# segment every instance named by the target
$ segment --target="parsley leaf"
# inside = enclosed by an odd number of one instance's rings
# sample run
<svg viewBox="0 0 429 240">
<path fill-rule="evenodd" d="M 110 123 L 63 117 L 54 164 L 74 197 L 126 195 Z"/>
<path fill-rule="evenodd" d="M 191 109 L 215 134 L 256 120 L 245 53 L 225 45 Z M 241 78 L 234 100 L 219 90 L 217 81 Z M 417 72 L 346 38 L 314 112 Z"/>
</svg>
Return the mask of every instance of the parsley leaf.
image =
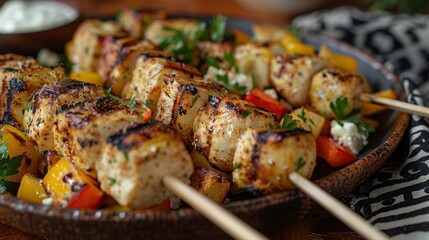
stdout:
<svg viewBox="0 0 429 240">
<path fill-rule="evenodd" d="M 176 29 L 168 27 L 163 27 L 163 30 L 171 32 L 171 34 L 165 36 L 159 45 L 160 48 L 169 51 L 184 61 L 190 63 L 194 54 L 195 46 L 196 42 L 206 36 L 206 23 L 200 22 L 197 27 L 193 30 L 189 32 L 183 31 Z"/>
<path fill-rule="evenodd" d="M 210 39 L 214 42 L 221 42 L 223 41 L 226 29 L 226 23 L 227 19 L 225 16 L 221 15 L 218 15 L 213 17 L 210 23 L 210 28 L 211 30 L 210 35 Z"/>
<path fill-rule="evenodd" d="M 14 186 L 17 186 L 13 182 L 9 182 L 7 179 L 8 176 L 12 176 L 17 174 L 19 173 L 19 169 L 21 165 L 23 157 L 23 155 L 21 155 L 10 158 L 8 150 L 6 143 L 1 143 L 0 146 L 0 193 L 4 192 L 5 191 L 14 192 Z M 2 140 L 4 136 L 0 135 L 0 140 Z"/>
<path fill-rule="evenodd" d="M 281 126 L 277 127 L 277 129 L 286 130 L 292 130 L 298 128 L 297 123 L 297 121 L 291 116 L 287 114 L 285 114 L 282 120 L 282 122 Z"/>
<path fill-rule="evenodd" d="M 303 167 L 304 167 L 306 163 L 302 157 L 301 155 L 296 163 L 295 161 L 295 163 L 296 169 L 299 170 Z"/>
<path fill-rule="evenodd" d="M 305 124 L 307 120 L 307 118 L 305 116 L 305 112 L 304 108 L 301 108 L 301 112 L 297 115 L 299 119 L 300 118 Z"/>
<path fill-rule="evenodd" d="M 297 37 L 301 39 L 303 36 L 302 29 L 296 26 L 290 26 L 288 30 L 289 32 L 293 34 Z"/>
<path fill-rule="evenodd" d="M 216 76 L 219 83 L 229 90 L 230 91 L 238 94 L 243 95 L 247 92 L 247 88 L 243 86 L 241 86 L 236 83 L 233 84 L 229 83 L 229 78 L 227 74 L 217 74 Z"/>
<path fill-rule="evenodd" d="M 225 52 L 224 56 L 225 60 L 229 63 L 232 69 L 234 69 L 234 71 L 238 73 L 239 71 L 239 69 L 231 52 Z"/>
<path fill-rule="evenodd" d="M 338 125 L 343 126 L 345 121 L 346 122 L 347 122 L 355 124 L 358 129 L 358 132 L 366 136 L 367 137 L 371 133 L 375 131 L 375 129 L 370 125 L 364 122 L 358 118 L 360 114 L 360 109 L 356 108 L 355 108 L 347 114 L 345 110 L 348 105 L 348 99 L 346 98 L 340 98 L 340 97 L 336 99 L 335 103 L 331 102 L 330 104 L 330 108 L 334 114 L 335 116 L 335 120 L 340 124 Z"/>
<path fill-rule="evenodd" d="M 10 67 L 4 67 L 2 70 L 3 73 L 8 72 L 12 72 L 17 71 L 17 69 Z"/>
<path fill-rule="evenodd" d="M 241 113 L 241 114 L 243 118 L 245 118 L 251 114 L 251 111 L 250 110 L 246 110 Z"/>
<path fill-rule="evenodd" d="M 135 101 L 135 97 L 132 98 L 130 102 L 128 102 L 118 97 L 111 94 L 111 88 L 105 89 L 107 88 L 103 88 L 104 91 L 107 96 L 108 97 L 113 100 L 118 102 L 130 109 L 133 110 L 136 102 Z"/>
<path fill-rule="evenodd" d="M 206 61 L 207 66 L 211 66 L 216 68 L 219 69 L 220 67 L 218 61 L 214 58 L 210 56 L 207 56 Z"/>
</svg>

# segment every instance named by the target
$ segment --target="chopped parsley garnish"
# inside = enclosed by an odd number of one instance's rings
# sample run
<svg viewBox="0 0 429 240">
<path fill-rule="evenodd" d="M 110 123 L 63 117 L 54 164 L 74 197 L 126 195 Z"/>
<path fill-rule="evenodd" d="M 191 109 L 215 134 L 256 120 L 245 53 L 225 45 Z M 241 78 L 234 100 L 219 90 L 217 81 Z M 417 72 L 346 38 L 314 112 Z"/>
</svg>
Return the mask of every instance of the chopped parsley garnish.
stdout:
<svg viewBox="0 0 429 240">
<path fill-rule="evenodd" d="M 295 164 L 296 165 L 296 169 L 299 170 L 303 167 L 304 167 L 306 163 L 302 157 L 302 155 Z"/>
<path fill-rule="evenodd" d="M 189 32 L 183 31 L 169 27 L 163 27 L 164 31 L 172 32 L 170 35 L 164 37 L 159 46 L 162 49 L 167 50 L 177 56 L 184 61 L 190 63 L 194 54 L 195 46 L 196 42 L 201 39 L 205 37 L 206 33 L 206 23 L 200 22 L 197 27 L 197 28 Z"/>
<path fill-rule="evenodd" d="M 2 70 L 3 73 L 8 72 L 12 72 L 17 71 L 17 69 L 10 67 L 4 67 Z"/>
<path fill-rule="evenodd" d="M 207 56 L 206 61 L 207 66 L 209 66 L 210 68 L 210 66 L 214 67 L 218 69 L 220 68 L 218 61 L 214 58 L 210 56 Z"/>
<path fill-rule="evenodd" d="M 233 166 L 233 171 L 234 171 L 240 168 L 241 166 L 241 162 L 238 162 L 237 164 Z"/>
<path fill-rule="evenodd" d="M 130 102 L 128 102 L 118 97 L 111 94 L 111 88 L 107 89 L 105 88 L 103 89 L 106 95 L 111 99 L 120 103 L 130 109 L 134 110 L 135 103 L 135 97 L 132 98 Z"/>
<path fill-rule="evenodd" d="M 111 177 L 110 180 L 110 186 L 114 185 L 117 181 L 116 179 Z"/>
<path fill-rule="evenodd" d="M 300 118 L 305 124 L 307 120 L 307 118 L 305 116 L 305 112 L 304 108 L 301 108 L 301 112 L 297 115 L 299 119 Z"/>
<path fill-rule="evenodd" d="M 376 130 L 370 125 L 364 122 L 357 117 L 360 115 L 360 109 L 356 108 L 355 108 L 347 114 L 345 110 L 348 105 L 348 99 L 346 98 L 337 98 L 335 102 L 335 103 L 330 102 L 330 108 L 334 114 L 335 116 L 335 120 L 338 122 L 340 126 L 344 126 L 344 122 L 349 122 L 355 124 L 358 130 L 358 132 L 366 136 L 370 136 L 368 135 Z"/>
<path fill-rule="evenodd" d="M 241 114 L 243 118 L 245 118 L 251 114 L 251 111 L 250 110 L 246 110 L 241 113 Z"/>
<path fill-rule="evenodd" d="M 153 105 L 153 100 L 147 100 L 143 103 L 148 107 L 149 107 Z"/>
<path fill-rule="evenodd" d="M 19 168 L 21 165 L 23 157 L 23 155 L 21 155 L 10 158 L 8 150 L 6 143 L 1 143 L 0 146 L 0 193 L 1 193 L 7 190 L 7 191 L 11 192 L 16 190 L 16 183 L 7 181 L 7 177 L 15 175 L 19 173 Z M 3 140 L 3 136 L 1 132 L 0 133 L 0 140 Z"/>
<path fill-rule="evenodd" d="M 226 30 L 226 23 L 227 19 L 225 16 L 221 15 L 217 15 L 213 17 L 210 23 L 210 40 L 214 42 L 221 42 L 223 41 Z"/>
<path fill-rule="evenodd" d="M 124 157 L 127 162 L 129 162 L 129 156 L 128 152 L 124 152 Z"/>
<path fill-rule="evenodd" d="M 289 27 L 288 31 L 296 36 L 296 37 L 301 38 L 303 37 L 302 29 L 296 26 L 290 26 L 290 29 Z"/>
<path fill-rule="evenodd" d="M 282 124 L 275 129 L 286 130 L 287 131 L 292 130 L 298 128 L 297 124 L 297 120 L 294 119 L 291 115 L 285 114 L 282 120 Z M 274 128 L 271 124 L 270 127 L 272 129 L 274 129 Z"/>
<path fill-rule="evenodd" d="M 239 71 L 239 69 L 231 52 L 225 52 L 224 56 L 225 60 L 229 63 L 232 69 L 234 69 L 234 71 L 238 73 Z"/>
<path fill-rule="evenodd" d="M 238 94 L 243 95 L 247 92 L 247 88 L 243 86 L 241 86 L 236 83 L 232 84 L 229 82 L 229 78 L 227 74 L 217 74 L 216 76 L 219 83 L 230 91 Z"/>
</svg>

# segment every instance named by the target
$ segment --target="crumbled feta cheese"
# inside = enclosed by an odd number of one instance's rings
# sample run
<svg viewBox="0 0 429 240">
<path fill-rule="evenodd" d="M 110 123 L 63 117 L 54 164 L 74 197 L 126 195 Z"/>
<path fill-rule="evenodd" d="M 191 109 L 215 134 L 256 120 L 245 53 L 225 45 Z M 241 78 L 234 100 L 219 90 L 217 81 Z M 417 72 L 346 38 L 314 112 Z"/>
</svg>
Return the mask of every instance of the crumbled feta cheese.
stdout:
<svg viewBox="0 0 429 240">
<path fill-rule="evenodd" d="M 254 86 L 252 76 L 242 73 L 238 73 L 233 70 L 230 70 L 218 69 L 214 67 L 210 66 L 207 71 L 207 72 L 204 76 L 204 80 L 212 80 L 216 81 L 217 79 L 217 75 L 223 75 L 227 74 L 229 82 L 231 85 L 238 84 L 239 86 L 246 87 L 246 90 L 249 91 L 254 88 Z"/>
<path fill-rule="evenodd" d="M 270 89 L 265 89 L 264 92 L 265 94 L 276 100 L 278 100 L 278 96 L 276 90 L 272 88 Z"/>
<path fill-rule="evenodd" d="M 341 145 L 349 150 L 356 155 L 362 150 L 364 146 L 368 144 L 367 137 L 359 132 L 357 127 L 354 123 L 346 122 L 343 123 L 342 127 L 337 121 L 333 120 L 331 123 L 331 134 L 333 139 Z"/>
<path fill-rule="evenodd" d="M 42 204 L 46 206 L 49 206 L 53 204 L 53 198 L 46 198 L 42 200 Z"/>
</svg>

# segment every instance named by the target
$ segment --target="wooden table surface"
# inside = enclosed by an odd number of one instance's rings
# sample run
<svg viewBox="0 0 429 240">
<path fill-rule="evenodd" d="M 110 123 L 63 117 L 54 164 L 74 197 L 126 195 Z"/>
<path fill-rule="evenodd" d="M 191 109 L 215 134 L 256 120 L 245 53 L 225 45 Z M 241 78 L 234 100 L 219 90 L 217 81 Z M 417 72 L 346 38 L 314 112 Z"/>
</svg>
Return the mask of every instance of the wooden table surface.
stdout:
<svg viewBox="0 0 429 240">
<path fill-rule="evenodd" d="M 290 22 L 293 17 L 300 13 L 292 13 L 279 15 L 263 13 L 247 9 L 235 1 L 231 0 L 160 0 L 154 1 L 144 0 L 140 1 L 136 0 L 75 0 L 62 0 L 80 9 L 84 16 L 106 16 L 113 15 L 125 6 L 158 9 L 164 9 L 169 12 L 203 15 L 222 14 L 230 16 L 261 21 L 277 24 L 286 24 Z M 323 210 L 319 209 L 313 215 L 290 224 L 287 224 L 278 231 L 269 236 L 272 239 L 284 240 L 288 239 L 292 240 L 311 239 L 338 239 L 353 240 L 362 239 L 356 234 L 352 232 L 342 224 Z M 0 240 L 27 240 L 44 239 L 43 237 L 24 232 L 0 222 Z M 335 7 L 347 4 L 363 7 L 362 1 L 354 0 L 342 0 L 332 1 L 322 0 L 320 4 L 305 11 Z M 0 5 L 6 1 L 0 0 Z"/>
</svg>

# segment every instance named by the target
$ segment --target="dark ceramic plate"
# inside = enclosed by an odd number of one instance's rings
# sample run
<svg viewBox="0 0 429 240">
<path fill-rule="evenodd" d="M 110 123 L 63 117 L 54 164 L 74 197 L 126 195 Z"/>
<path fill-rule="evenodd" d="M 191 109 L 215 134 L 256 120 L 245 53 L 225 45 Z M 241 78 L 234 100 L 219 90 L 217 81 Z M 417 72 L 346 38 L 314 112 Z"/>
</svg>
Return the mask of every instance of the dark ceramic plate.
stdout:
<svg viewBox="0 0 429 240">
<path fill-rule="evenodd" d="M 0 194 L 0 221 L 29 232 L 55 239 L 212 239 L 224 239 L 227 235 L 191 208 L 186 208 L 175 211 L 117 212 L 109 210 L 97 210 L 93 211 L 56 208 L 39 205 L 19 200 L 9 194 Z M 316 173 L 315 183 L 328 192 L 335 196 L 340 197 L 348 193 L 376 172 L 390 156 L 398 146 L 402 137 L 406 131 L 409 119 L 409 115 L 391 111 L 387 111 L 377 117 L 381 123 L 376 133 L 370 137 L 369 144 L 362 153 L 358 161 L 344 168 L 333 171 L 324 176 Z M 227 209 L 263 233 L 270 233 L 301 215 L 306 213 L 313 207 L 313 203 L 300 191 L 295 190 L 288 191 L 267 196 L 232 202 L 225 205 Z M 307 35 L 304 40 L 318 48 L 321 44 L 326 44 L 336 52 L 354 56 L 359 62 L 360 70 L 369 80 L 375 90 L 390 88 L 395 89 L 401 101 L 406 99 L 404 89 L 396 76 L 387 70 L 379 63 L 359 50 L 345 44 L 320 36 Z M 249 33 L 252 22 L 230 19 L 229 23 L 230 27 L 239 28 Z"/>
</svg>

